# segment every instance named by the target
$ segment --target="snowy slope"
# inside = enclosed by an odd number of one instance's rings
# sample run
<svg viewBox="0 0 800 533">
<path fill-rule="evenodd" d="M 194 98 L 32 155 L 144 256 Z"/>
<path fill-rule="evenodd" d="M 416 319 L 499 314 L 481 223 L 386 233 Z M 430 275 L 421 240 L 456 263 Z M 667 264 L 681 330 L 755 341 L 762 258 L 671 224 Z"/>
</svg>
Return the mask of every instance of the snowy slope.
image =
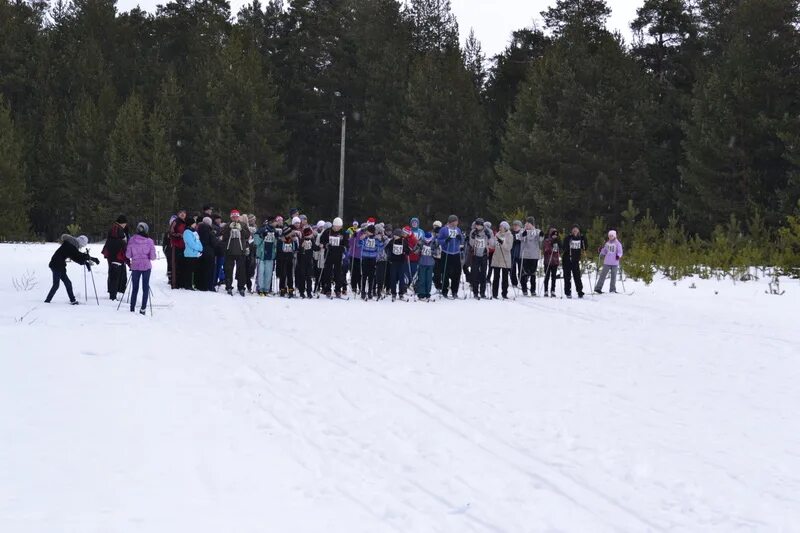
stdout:
<svg viewBox="0 0 800 533">
<path fill-rule="evenodd" d="M 800 283 L 784 280 L 785 296 L 764 295 L 765 283 L 697 281 L 698 289 L 659 280 L 651 288 L 627 282 L 633 297 L 607 295 L 593 300 L 446 301 L 431 303 L 283 300 L 171 291 L 165 284 L 163 260 L 156 265 L 154 318 L 132 314 L 103 299 L 104 264 L 94 272 L 102 305 L 67 306 L 63 288 L 50 306 L 42 303 L 50 282 L 47 264 L 55 245 L 0 245 L 0 532 L 389 532 L 800 531 Z M 34 291 L 16 291 L 11 283 L 31 269 L 40 283 Z M 83 273 L 72 264 L 68 271 L 83 303 Z"/>
</svg>

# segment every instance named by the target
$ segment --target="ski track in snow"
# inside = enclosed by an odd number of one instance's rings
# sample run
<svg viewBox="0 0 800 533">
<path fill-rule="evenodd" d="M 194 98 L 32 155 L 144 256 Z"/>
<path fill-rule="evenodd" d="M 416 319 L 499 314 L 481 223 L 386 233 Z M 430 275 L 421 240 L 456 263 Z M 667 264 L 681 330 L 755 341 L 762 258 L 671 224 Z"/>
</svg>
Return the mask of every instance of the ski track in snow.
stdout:
<svg viewBox="0 0 800 533">
<path fill-rule="evenodd" d="M 656 282 L 651 286 L 625 281 L 634 296 L 604 295 L 591 300 L 530 298 L 493 302 L 466 300 L 421 303 L 270 299 L 172 291 L 165 285 L 164 261 L 157 261 L 153 275 L 154 317 L 142 317 L 104 299 L 105 263 L 93 269 L 101 304 L 97 307 L 89 277 L 89 304 L 71 308 L 62 287 L 51 306 L 41 302 L 51 282 L 47 263 L 55 245 L 0 245 L 0 293 L 4 302 L 0 318 L 0 531 L 385 532 L 533 532 L 800 531 L 800 327 L 800 281 L 782 280 L 785 296 L 765 295 L 766 282 L 739 283 L 711 281 Z M 15 292 L 12 278 L 34 269 L 39 285 L 31 292 Z M 68 269 L 78 300 L 85 301 L 82 270 L 72 264 Z"/>
</svg>

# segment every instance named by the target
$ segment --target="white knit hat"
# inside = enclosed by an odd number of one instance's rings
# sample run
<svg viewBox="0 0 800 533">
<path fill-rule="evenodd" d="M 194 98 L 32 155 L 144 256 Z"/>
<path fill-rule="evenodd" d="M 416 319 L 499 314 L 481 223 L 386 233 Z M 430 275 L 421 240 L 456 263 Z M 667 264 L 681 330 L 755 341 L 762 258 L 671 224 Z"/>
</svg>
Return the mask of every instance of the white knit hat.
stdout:
<svg viewBox="0 0 800 533">
<path fill-rule="evenodd" d="M 608 238 L 611 239 L 616 239 L 617 235 L 617 232 L 614 230 L 610 230 L 608 233 Z"/>
<path fill-rule="evenodd" d="M 88 239 L 85 235 L 81 235 L 76 239 L 78 243 L 78 248 L 85 248 L 88 244 L 89 240 Z"/>
</svg>

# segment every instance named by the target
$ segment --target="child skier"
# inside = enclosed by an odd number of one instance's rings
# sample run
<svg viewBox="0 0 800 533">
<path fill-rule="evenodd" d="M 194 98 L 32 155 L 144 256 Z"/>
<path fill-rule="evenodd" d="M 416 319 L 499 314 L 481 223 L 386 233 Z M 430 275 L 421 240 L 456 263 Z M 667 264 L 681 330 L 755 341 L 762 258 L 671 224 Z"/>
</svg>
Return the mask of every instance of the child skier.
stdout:
<svg viewBox="0 0 800 533">
<path fill-rule="evenodd" d="M 408 241 L 402 229 L 396 228 L 394 231 L 393 238 L 386 244 L 385 249 L 388 257 L 389 267 L 389 285 L 392 296 L 394 302 L 398 294 L 398 284 L 400 298 L 405 300 L 406 288 L 406 282 L 405 273 L 407 269 L 407 263 L 408 257 L 411 252 Z"/>
<path fill-rule="evenodd" d="M 84 236 L 77 237 L 77 239 L 65 233 L 61 238 L 62 244 L 53 255 L 49 264 L 52 274 L 53 283 L 44 303 L 51 303 L 53 297 L 59 288 L 60 282 L 64 283 L 71 305 L 78 305 L 72 289 L 72 285 L 66 271 L 66 260 L 69 259 L 77 264 L 91 268 L 90 263 L 99 264 L 99 259 L 90 257 L 88 253 L 83 253 L 79 251 L 88 244 L 88 239 Z"/>
<path fill-rule="evenodd" d="M 378 300 L 382 299 L 388 283 L 388 257 L 386 251 L 386 245 L 389 239 L 385 232 L 385 227 L 383 223 L 379 223 L 375 225 L 375 235 L 377 247 L 375 278 L 375 295 Z"/>
<path fill-rule="evenodd" d="M 280 296 L 292 298 L 294 295 L 294 285 L 295 255 L 298 249 L 299 240 L 301 236 L 300 229 L 301 222 L 299 217 L 294 217 L 291 222 L 291 225 L 283 229 L 280 244 L 280 246 L 277 251 Z"/>
<path fill-rule="evenodd" d="M 544 297 L 556 298 L 556 283 L 557 273 L 560 262 L 560 255 L 559 251 L 560 247 L 559 231 L 555 228 L 549 228 L 548 236 L 544 241 L 545 275 L 544 284 Z M 548 292 L 548 283 L 550 288 Z"/>
<path fill-rule="evenodd" d="M 140 281 L 142 286 L 142 302 L 139 314 L 145 315 L 150 291 L 149 285 L 152 268 L 152 261 L 156 259 L 156 254 L 154 242 L 148 235 L 149 227 L 146 223 L 141 222 L 136 227 L 137 233 L 130 238 L 126 248 L 126 256 L 130 261 L 132 289 L 130 299 L 130 312 L 135 312 Z"/>
<path fill-rule="evenodd" d="M 431 295 L 436 254 L 441 252 L 438 242 L 431 233 L 426 232 L 418 243 L 415 251 L 419 256 L 417 275 L 416 288 L 417 297 L 423 301 L 430 301 Z"/>
<path fill-rule="evenodd" d="M 603 257 L 603 267 L 599 278 L 595 287 L 595 292 L 602 295 L 602 288 L 609 271 L 611 272 L 610 289 L 610 293 L 616 293 L 616 281 L 621 257 L 623 256 L 623 248 L 622 244 L 617 238 L 617 234 L 615 230 L 608 231 L 608 240 L 599 251 L 601 259 Z"/>
</svg>

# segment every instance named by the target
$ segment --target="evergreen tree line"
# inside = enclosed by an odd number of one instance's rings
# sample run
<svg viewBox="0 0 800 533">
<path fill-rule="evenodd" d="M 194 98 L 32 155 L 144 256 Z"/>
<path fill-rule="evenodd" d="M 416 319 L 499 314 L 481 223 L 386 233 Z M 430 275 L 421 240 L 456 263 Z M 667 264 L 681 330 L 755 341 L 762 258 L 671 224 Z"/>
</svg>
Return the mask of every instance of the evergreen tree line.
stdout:
<svg viewBox="0 0 800 533">
<path fill-rule="evenodd" d="M 606 27 L 610 11 L 604 0 L 558 0 L 542 14 L 543 27 L 515 30 L 505 51 L 488 60 L 473 35 L 463 45 L 448 0 L 270 0 L 264 5 L 255 0 L 233 15 L 226 0 L 176 0 L 159 7 L 154 15 L 140 10 L 119 13 L 113 0 L 0 0 L 0 206 L 6 221 L 0 237 L 15 239 L 34 235 L 54 239 L 73 223 L 89 234 L 101 234 L 120 212 L 160 228 L 179 205 L 195 209 L 205 203 L 267 215 L 295 206 L 316 217 L 333 217 L 337 207 L 341 118 L 347 118 L 345 215 L 400 220 L 412 215 L 431 220 L 449 215 L 506 217 L 522 212 L 564 225 L 602 217 L 607 225 L 622 225 L 630 202 L 644 209 L 655 227 L 675 227 L 706 238 L 735 217 L 744 232 L 752 219 L 773 236 L 795 216 L 800 189 L 800 11 L 797 0 L 644 0 L 631 27 L 635 36 L 630 45 Z"/>
</svg>

